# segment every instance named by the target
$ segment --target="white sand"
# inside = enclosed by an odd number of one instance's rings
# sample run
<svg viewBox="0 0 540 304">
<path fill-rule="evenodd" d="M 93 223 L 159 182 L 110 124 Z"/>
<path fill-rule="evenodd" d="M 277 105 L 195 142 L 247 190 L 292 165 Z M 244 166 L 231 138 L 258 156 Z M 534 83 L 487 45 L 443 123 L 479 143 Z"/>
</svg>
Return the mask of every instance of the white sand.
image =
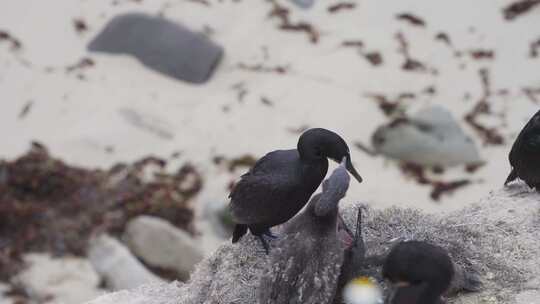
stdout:
<svg viewBox="0 0 540 304">
<path fill-rule="evenodd" d="M 476 0 L 442 1 L 418 0 L 397 1 L 387 0 L 358 1 L 357 9 L 328 14 L 328 2 L 320 0 L 308 11 L 294 10 L 291 19 L 311 21 L 321 34 L 320 43 L 312 45 L 303 33 L 278 31 L 278 20 L 266 18 L 272 4 L 262 1 L 209 0 L 210 6 L 188 1 L 144 0 L 140 3 L 118 0 L 119 5 L 112 5 L 113 1 L 33 0 L 3 0 L 0 6 L 0 27 L 21 40 L 24 49 L 14 54 L 5 42 L 0 43 L 0 137 L 3 141 L 0 158 L 13 158 L 25 152 L 31 140 L 38 140 L 48 146 L 53 154 L 73 164 L 94 167 L 106 167 L 116 162 L 133 160 L 149 154 L 167 157 L 174 151 L 183 151 L 179 162 L 192 161 L 203 170 L 207 183 L 197 202 L 222 201 L 226 199 L 229 174 L 211 164 L 211 158 L 218 154 L 234 157 L 247 153 L 261 156 L 270 150 L 295 147 L 298 136 L 286 130 L 304 125 L 325 127 L 340 133 L 351 145 L 355 141 L 369 142 L 372 131 L 385 120 L 376 103 L 364 96 L 370 92 L 396 95 L 403 91 L 419 92 L 431 84 L 437 88 L 435 97 L 421 97 L 411 103 L 416 107 L 436 103 L 448 107 L 478 143 L 479 139 L 461 119 L 482 94 L 478 69 L 485 66 L 491 70 L 493 89 L 509 89 L 509 96 L 490 98 L 494 111 L 505 111 L 509 125 L 501 130 L 509 142 L 501 147 L 482 147 L 481 154 L 488 164 L 472 176 L 477 183 L 444 197 L 440 204 L 434 204 L 428 197 L 429 189 L 404 178 L 395 163 L 371 158 L 352 146 L 353 160 L 366 182 L 352 185 L 348 197 L 378 207 L 393 205 L 413 206 L 432 211 L 454 210 L 477 200 L 490 190 L 501 186 L 509 170 L 506 156 L 514 136 L 538 107 L 520 92 L 524 86 L 540 86 L 540 59 L 528 59 L 529 42 L 540 37 L 540 9 L 535 9 L 511 23 L 504 21 L 500 9 L 511 1 Z M 204 86 L 194 86 L 170 79 L 146 69 L 132 57 L 91 55 L 97 65 L 81 72 L 87 80 L 78 80 L 77 72 L 65 73 L 64 68 L 88 56 L 85 46 L 112 16 L 127 11 L 157 12 L 165 8 L 164 15 L 199 32 L 207 25 L 214 30 L 212 38 L 226 48 L 225 58 L 212 80 Z M 394 36 L 399 30 L 410 40 L 412 56 L 438 69 L 439 75 L 403 71 L 399 68 L 403 61 Z M 447 32 L 458 49 L 484 48 L 496 50 L 496 60 L 474 61 L 467 56 L 456 58 L 448 47 L 433 37 L 440 31 Z M 340 47 L 341 41 L 361 39 L 369 50 L 381 51 L 384 61 L 381 67 L 373 67 L 353 49 Z M 140 114 L 173 137 L 169 138 L 132 126 L 125 118 L 126 109 Z M 288 75 L 262 74 L 239 70 L 235 66 L 240 63 L 290 66 L 291 71 Z M 396 13 L 411 12 L 427 21 L 427 28 L 414 27 L 395 18 Z M 71 24 L 74 18 L 83 18 L 91 29 L 80 36 Z M 230 88 L 236 83 L 244 83 L 248 92 L 242 104 L 237 101 L 237 92 Z M 24 120 L 17 117 L 27 101 L 33 101 L 33 106 Z M 465 176 L 460 168 L 444 175 L 446 179 Z M 272 108 L 260 102 L 261 95 L 275 103 Z M 267 48 L 270 57 L 265 60 L 263 48 Z M 468 102 L 462 98 L 467 92 L 472 96 Z M 47 67 L 56 68 L 50 74 L 43 71 Z M 115 148 L 113 153 L 105 152 L 107 146 Z M 230 112 L 223 113 L 223 107 L 230 107 Z M 460 70 L 460 63 L 466 64 L 466 69 Z M 32 63 L 30 68 L 21 61 Z"/>
</svg>

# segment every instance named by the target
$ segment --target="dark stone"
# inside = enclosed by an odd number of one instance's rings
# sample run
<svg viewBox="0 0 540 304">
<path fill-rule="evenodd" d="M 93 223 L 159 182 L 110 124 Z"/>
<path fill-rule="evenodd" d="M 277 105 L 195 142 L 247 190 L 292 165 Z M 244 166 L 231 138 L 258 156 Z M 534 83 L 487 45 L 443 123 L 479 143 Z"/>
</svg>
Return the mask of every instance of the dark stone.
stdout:
<svg viewBox="0 0 540 304">
<path fill-rule="evenodd" d="M 88 44 L 88 51 L 101 52 L 115 54 L 128 54 L 135 57 L 148 67 L 171 77 L 193 83 L 204 83 L 209 79 L 223 55 L 223 48 L 211 41 L 203 35 L 191 31 L 183 26 L 159 17 L 154 17 L 140 13 L 129 13 L 114 17 L 97 36 Z"/>
<path fill-rule="evenodd" d="M 291 0 L 294 4 L 303 9 L 310 9 L 313 5 L 315 1 L 316 0 Z"/>
</svg>

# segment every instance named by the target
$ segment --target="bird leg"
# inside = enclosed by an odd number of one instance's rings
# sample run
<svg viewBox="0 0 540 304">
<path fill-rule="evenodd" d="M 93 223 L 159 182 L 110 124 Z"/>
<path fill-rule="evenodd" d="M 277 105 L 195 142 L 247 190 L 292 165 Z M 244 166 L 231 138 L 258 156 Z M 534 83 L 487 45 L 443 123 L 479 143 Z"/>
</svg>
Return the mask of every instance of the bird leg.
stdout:
<svg viewBox="0 0 540 304">
<path fill-rule="evenodd" d="M 263 235 L 268 237 L 272 239 L 277 239 L 278 237 L 278 235 L 273 234 L 270 229 L 269 227 L 267 230 L 263 232 Z"/>
<path fill-rule="evenodd" d="M 261 242 L 263 247 L 264 248 L 267 255 L 269 254 L 269 246 L 265 238 L 264 239 L 264 234 L 259 234 L 261 235 L 257 235 L 257 236 Z"/>
</svg>

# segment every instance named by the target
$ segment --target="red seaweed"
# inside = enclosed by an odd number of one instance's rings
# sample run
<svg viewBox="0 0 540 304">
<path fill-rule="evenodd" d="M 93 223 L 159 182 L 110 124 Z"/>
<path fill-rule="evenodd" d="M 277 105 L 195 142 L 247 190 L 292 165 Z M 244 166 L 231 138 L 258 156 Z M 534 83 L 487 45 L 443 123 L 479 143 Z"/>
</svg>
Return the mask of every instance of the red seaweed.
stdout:
<svg viewBox="0 0 540 304">
<path fill-rule="evenodd" d="M 396 16 L 397 19 L 400 20 L 406 21 L 411 24 L 415 26 L 425 27 L 426 25 L 425 21 L 419 17 L 414 15 L 410 13 L 401 13 Z"/>
</svg>

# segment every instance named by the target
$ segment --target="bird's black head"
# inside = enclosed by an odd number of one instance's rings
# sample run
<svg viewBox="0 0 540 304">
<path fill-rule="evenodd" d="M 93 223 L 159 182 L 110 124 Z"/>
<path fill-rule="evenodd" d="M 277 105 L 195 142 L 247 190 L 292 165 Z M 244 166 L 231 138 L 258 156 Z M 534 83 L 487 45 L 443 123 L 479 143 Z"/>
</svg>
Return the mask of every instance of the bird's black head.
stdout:
<svg viewBox="0 0 540 304">
<path fill-rule="evenodd" d="M 297 147 L 300 157 L 304 160 L 319 160 L 329 158 L 340 164 L 345 156 L 346 159 L 346 169 L 361 183 L 362 179 L 352 164 L 349 148 L 344 140 L 337 134 L 331 131 L 321 128 L 313 128 L 306 131 L 300 136 Z"/>
<path fill-rule="evenodd" d="M 402 295 L 404 300 L 406 294 L 417 293 L 419 300 L 412 303 L 425 303 L 432 304 L 439 303 L 440 296 L 444 293 L 449 286 L 454 274 L 453 264 L 449 256 L 445 250 L 440 247 L 425 242 L 417 241 L 408 241 L 400 243 L 393 247 L 387 256 L 383 265 L 382 272 L 383 277 L 393 283 L 398 289 L 397 295 Z M 390 303 L 410 303 L 406 301 L 398 301 L 395 299 Z"/>
</svg>

